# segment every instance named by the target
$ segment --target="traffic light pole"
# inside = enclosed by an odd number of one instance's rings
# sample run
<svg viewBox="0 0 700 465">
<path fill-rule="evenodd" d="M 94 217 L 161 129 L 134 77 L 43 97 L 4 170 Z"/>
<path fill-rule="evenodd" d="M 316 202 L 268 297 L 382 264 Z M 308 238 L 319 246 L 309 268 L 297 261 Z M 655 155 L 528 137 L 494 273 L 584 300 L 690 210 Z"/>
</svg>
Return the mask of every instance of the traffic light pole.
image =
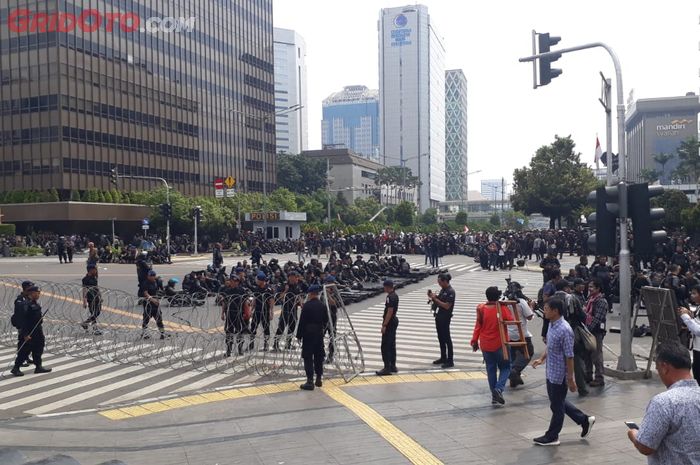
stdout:
<svg viewBox="0 0 700 465">
<path fill-rule="evenodd" d="M 612 59 L 614 65 L 616 78 L 617 118 L 620 184 L 620 253 L 619 257 L 620 305 L 621 322 L 620 326 L 621 342 L 621 348 L 618 360 L 618 370 L 624 372 L 636 371 L 636 365 L 631 348 L 632 338 L 631 317 L 631 281 L 630 258 L 627 230 L 628 223 L 627 216 L 627 194 L 626 190 L 627 170 L 627 160 L 624 125 L 625 117 L 625 109 L 622 74 L 620 62 L 614 50 L 602 41 L 587 44 L 520 58 L 519 62 L 530 62 L 545 58 L 558 58 L 560 55 L 594 48 L 602 48 L 606 50 Z M 608 150 L 608 166 L 612 166 L 613 158 L 612 150 Z"/>
<path fill-rule="evenodd" d="M 117 175 L 117 178 L 136 179 L 146 180 L 153 181 L 159 181 L 163 183 L 166 189 L 166 203 L 170 205 L 170 197 L 169 195 L 170 187 L 167 182 L 164 178 L 156 177 L 143 176 L 131 175 Z M 170 224 L 170 219 L 166 217 L 166 242 L 167 254 L 169 261 L 171 256 L 171 247 Z"/>
<path fill-rule="evenodd" d="M 631 312 L 632 308 L 631 297 L 631 266 L 630 253 L 628 239 L 628 193 L 625 181 L 619 183 L 620 215 L 620 237 L 619 270 L 620 308 L 620 339 L 621 343 L 620 354 L 618 358 L 617 370 L 624 372 L 633 372 L 637 370 L 636 362 L 632 353 L 632 343 Z M 612 156 L 608 166 L 612 166 Z"/>
<path fill-rule="evenodd" d="M 196 256 L 198 255 L 198 216 L 195 212 L 194 219 L 194 247 L 193 251 L 194 251 L 193 255 Z"/>
</svg>

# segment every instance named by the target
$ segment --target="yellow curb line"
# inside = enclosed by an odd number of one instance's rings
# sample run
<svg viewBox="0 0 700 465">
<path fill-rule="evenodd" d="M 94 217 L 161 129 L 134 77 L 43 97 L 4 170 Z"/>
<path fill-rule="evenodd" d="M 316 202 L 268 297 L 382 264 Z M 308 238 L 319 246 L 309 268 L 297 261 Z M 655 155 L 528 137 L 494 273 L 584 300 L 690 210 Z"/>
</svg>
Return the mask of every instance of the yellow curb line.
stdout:
<svg viewBox="0 0 700 465">
<path fill-rule="evenodd" d="M 332 399 L 347 408 L 381 436 L 412 463 L 418 465 L 442 465 L 441 461 L 409 436 L 399 429 L 369 406 L 351 396 L 338 387 L 322 388 L 322 391 Z"/>
<path fill-rule="evenodd" d="M 296 392 L 299 388 L 297 383 L 288 382 L 284 383 L 245 387 L 185 396 L 142 404 L 135 406 L 104 410 L 97 413 L 113 421 L 134 418 L 177 409 L 227 400 L 275 394 L 285 392 Z M 327 386 L 340 389 L 371 385 L 379 385 L 450 381 L 486 379 L 486 374 L 479 372 L 474 373 L 458 372 L 449 372 L 445 373 L 425 374 L 404 374 L 382 378 L 370 376 L 357 377 L 347 384 L 341 379 L 332 379 L 324 380 Z"/>
</svg>

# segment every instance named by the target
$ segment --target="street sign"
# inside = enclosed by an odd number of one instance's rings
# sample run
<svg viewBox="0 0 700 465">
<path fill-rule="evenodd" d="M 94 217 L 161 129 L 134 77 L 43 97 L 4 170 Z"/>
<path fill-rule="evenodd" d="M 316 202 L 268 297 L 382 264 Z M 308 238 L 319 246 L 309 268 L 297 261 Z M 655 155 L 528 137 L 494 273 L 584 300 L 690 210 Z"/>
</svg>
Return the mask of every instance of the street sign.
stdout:
<svg viewBox="0 0 700 465">
<path fill-rule="evenodd" d="M 144 226 L 148 226 L 150 224 L 150 220 L 148 218 L 144 218 L 142 221 L 142 225 Z"/>
<path fill-rule="evenodd" d="M 145 231 L 150 229 L 150 226 L 147 224 L 143 224 L 142 227 L 143 230 Z"/>
<path fill-rule="evenodd" d="M 234 197 L 235 195 L 235 189 L 231 188 L 227 189 L 226 188 L 225 195 L 227 198 Z"/>
<path fill-rule="evenodd" d="M 222 189 L 218 189 L 216 190 L 215 191 L 215 197 L 218 198 L 224 198 L 225 191 Z"/>
<path fill-rule="evenodd" d="M 234 188 L 236 184 L 236 179 L 231 176 L 228 176 L 225 180 L 224 182 L 227 188 L 230 189 Z"/>
<path fill-rule="evenodd" d="M 222 178 L 217 178 L 214 180 L 214 184 L 215 190 L 222 190 L 224 187 L 224 179 Z"/>
</svg>

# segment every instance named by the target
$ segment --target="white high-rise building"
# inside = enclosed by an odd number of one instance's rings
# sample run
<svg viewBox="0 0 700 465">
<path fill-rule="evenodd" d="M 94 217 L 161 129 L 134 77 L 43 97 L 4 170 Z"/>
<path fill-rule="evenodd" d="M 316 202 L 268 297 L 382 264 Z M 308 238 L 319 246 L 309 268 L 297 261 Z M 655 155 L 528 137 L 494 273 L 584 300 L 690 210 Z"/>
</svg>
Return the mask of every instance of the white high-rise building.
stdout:
<svg viewBox="0 0 700 465">
<path fill-rule="evenodd" d="M 284 114 L 278 114 L 275 119 L 276 127 L 276 147 L 278 153 L 297 154 L 308 148 L 307 84 L 306 57 L 306 47 L 304 39 L 293 30 L 274 28 L 274 54 L 275 106 L 277 112 L 282 112 L 286 109 L 296 105 L 302 105 L 302 109 Z"/>
<path fill-rule="evenodd" d="M 380 150 L 384 164 L 390 166 L 406 166 L 422 181 L 417 200 L 421 212 L 445 200 L 445 83 L 444 46 L 432 23 L 426 6 L 414 5 L 403 7 L 381 9 L 379 23 Z"/>
</svg>

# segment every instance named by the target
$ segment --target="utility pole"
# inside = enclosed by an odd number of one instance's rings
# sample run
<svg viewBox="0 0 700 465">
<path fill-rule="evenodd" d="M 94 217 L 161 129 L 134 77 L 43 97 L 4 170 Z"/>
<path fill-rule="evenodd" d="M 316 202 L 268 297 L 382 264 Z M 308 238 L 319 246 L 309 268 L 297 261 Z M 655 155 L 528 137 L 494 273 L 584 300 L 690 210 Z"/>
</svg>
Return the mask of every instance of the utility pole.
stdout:
<svg viewBox="0 0 700 465">
<path fill-rule="evenodd" d="M 330 166 L 330 160 L 331 159 L 327 158 L 327 171 L 326 173 L 327 177 L 326 181 L 327 187 L 327 222 L 330 231 L 331 219 L 331 192 L 330 185 L 331 187 Z"/>
<path fill-rule="evenodd" d="M 114 218 L 111 218 L 112 236 L 112 246 L 113 248 L 116 242 L 115 237 L 115 222 L 116 218 L 112 217 Z"/>
<path fill-rule="evenodd" d="M 539 60 L 541 65 L 543 59 L 547 62 L 558 59 L 562 54 L 595 48 L 602 48 L 606 50 L 612 59 L 616 75 L 617 121 L 620 181 L 618 185 L 621 190 L 620 195 L 620 243 L 619 268 L 621 320 L 620 325 L 620 355 L 618 359 L 617 370 L 623 372 L 636 372 L 637 368 L 632 351 L 631 306 L 631 284 L 630 255 L 627 230 L 628 226 L 627 209 L 626 205 L 627 199 L 626 184 L 628 163 L 625 142 L 625 112 L 623 82 L 620 62 L 614 50 L 606 44 L 601 42 L 596 42 L 553 51 L 546 50 L 546 53 L 541 53 L 519 59 L 520 62 L 530 62 Z M 613 156 L 611 149 L 608 154 L 608 166 L 612 166 Z M 547 85 L 547 81 L 539 85 Z"/>
</svg>

